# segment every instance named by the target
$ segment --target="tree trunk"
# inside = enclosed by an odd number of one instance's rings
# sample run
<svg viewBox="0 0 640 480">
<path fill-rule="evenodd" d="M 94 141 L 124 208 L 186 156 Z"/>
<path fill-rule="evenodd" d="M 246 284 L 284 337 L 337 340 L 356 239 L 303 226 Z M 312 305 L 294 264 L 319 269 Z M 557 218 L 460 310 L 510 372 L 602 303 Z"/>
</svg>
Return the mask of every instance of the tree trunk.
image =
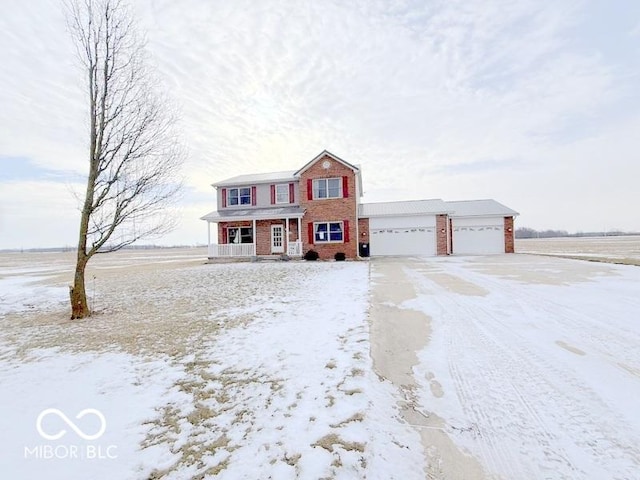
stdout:
<svg viewBox="0 0 640 480">
<path fill-rule="evenodd" d="M 85 285 L 85 269 L 88 259 L 86 257 L 79 255 L 74 277 L 74 283 L 73 287 L 70 287 L 70 299 L 72 314 L 70 319 L 79 319 L 88 317 L 91 313 L 87 303 Z"/>
</svg>

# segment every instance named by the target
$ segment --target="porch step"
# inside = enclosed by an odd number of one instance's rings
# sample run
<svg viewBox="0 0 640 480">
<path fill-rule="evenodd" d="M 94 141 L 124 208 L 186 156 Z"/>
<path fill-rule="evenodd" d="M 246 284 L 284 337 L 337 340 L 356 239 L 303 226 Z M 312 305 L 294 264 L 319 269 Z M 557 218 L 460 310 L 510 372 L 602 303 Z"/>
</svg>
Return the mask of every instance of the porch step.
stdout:
<svg viewBox="0 0 640 480">
<path fill-rule="evenodd" d="M 286 261 L 293 260 L 293 258 L 286 255 L 280 254 L 277 254 L 273 255 L 259 255 L 255 257 L 253 257 L 253 261 Z"/>
<path fill-rule="evenodd" d="M 291 257 L 283 255 L 277 254 L 279 255 L 261 255 L 249 257 L 208 257 L 206 264 L 231 263 L 254 262 L 270 261 L 274 262 L 277 261 L 281 261 L 300 260 L 300 257 Z"/>
<path fill-rule="evenodd" d="M 251 262 L 254 257 L 208 257 L 206 264 L 211 264 L 232 263 L 236 263 Z"/>
</svg>

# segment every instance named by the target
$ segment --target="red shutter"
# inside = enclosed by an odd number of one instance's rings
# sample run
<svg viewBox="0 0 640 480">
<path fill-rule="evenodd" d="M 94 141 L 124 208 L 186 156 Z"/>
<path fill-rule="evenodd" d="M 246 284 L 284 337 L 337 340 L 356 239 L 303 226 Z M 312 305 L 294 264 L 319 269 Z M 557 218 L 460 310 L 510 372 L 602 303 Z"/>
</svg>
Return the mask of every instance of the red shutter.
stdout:
<svg viewBox="0 0 640 480">
<path fill-rule="evenodd" d="M 295 203 L 294 187 L 295 189 L 294 183 L 290 183 L 289 186 L 289 199 L 290 203 Z"/>
<path fill-rule="evenodd" d="M 309 223 L 308 226 L 308 243 L 311 245 L 315 244 L 314 243 L 314 225 L 313 223 Z"/>
<path fill-rule="evenodd" d="M 275 185 L 271 185 L 270 187 L 271 197 L 271 203 L 272 205 L 276 203 L 276 187 Z"/>
<path fill-rule="evenodd" d="M 308 200 L 313 200 L 313 186 L 312 179 L 308 179 L 307 182 L 307 196 Z"/>
<path fill-rule="evenodd" d="M 223 244 L 227 244 L 228 242 L 228 232 L 226 227 L 222 227 L 222 242 Z"/>
<path fill-rule="evenodd" d="M 221 191 L 222 201 L 222 206 L 224 209 L 227 205 L 227 189 L 223 188 Z"/>
<path fill-rule="evenodd" d="M 348 178 L 347 176 L 343 176 L 342 178 L 343 182 L 343 198 L 347 198 L 349 197 L 348 184 Z"/>
<path fill-rule="evenodd" d="M 349 243 L 350 240 L 349 235 L 349 222 L 348 220 L 344 220 L 343 223 L 343 228 L 344 230 L 343 235 L 343 239 L 344 243 Z"/>
<path fill-rule="evenodd" d="M 256 206 L 257 202 L 257 194 L 256 196 L 257 190 L 256 186 L 252 186 L 251 189 L 251 198 L 252 206 Z"/>
</svg>

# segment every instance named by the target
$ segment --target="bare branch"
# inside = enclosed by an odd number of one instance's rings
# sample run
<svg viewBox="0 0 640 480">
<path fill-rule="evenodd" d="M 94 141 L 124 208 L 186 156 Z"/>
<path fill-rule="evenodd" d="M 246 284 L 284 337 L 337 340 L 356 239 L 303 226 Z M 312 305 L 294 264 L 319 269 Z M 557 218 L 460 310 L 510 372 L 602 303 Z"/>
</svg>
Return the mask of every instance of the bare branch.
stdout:
<svg viewBox="0 0 640 480">
<path fill-rule="evenodd" d="M 176 118 L 173 110 L 163 95 L 158 92 L 158 83 L 147 67 L 148 59 L 145 54 L 145 40 L 137 32 L 128 8 L 122 0 L 66 0 L 67 24 L 75 43 L 77 55 L 86 75 L 89 117 L 89 172 L 81 218 L 76 275 L 74 287 L 84 291 L 84 266 L 94 254 L 118 250 L 139 240 L 165 233 L 175 224 L 168 209 L 180 189 L 179 171 L 183 160 L 183 151 L 179 144 L 175 128 Z M 72 297 L 72 307 L 75 316 L 75 305 Z"/>
</svg>

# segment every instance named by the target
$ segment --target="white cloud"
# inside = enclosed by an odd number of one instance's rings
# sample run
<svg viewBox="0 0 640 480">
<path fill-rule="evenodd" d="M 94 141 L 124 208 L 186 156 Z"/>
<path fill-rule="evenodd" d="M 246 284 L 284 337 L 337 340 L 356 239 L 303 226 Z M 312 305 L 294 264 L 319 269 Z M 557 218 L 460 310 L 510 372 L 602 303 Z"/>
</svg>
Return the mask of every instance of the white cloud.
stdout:
<svg viewBox="0 0 640 480">
<path fill-rule="evenodd" d="M 629 113 L 639 102 L 634 96 L 639 60 L 631 55 L 613 59 L 606 49 L 576 47 L 590 32 L 578 28 L 591 22 L 589 2 L 565 0 L 556 2 L 490 0 L 484 1 L 411 2 L 399 1 L 323 2 L 271 1 L 203 2 L 199 0 L 149 1 L 135 3 L 157 68 L 182 113 L 182 127 L 190 155 L 185 174 L 191 189 L 214 198 L 210 183 L 236 174 L 297 168 L 325 148 L 363 167 L 366 200 L 444 197 L 450 199 L 493 197 L 521 211 L 520 225 L 580 229 L 601 228 L 603 216 L 622 209 L 619 228 L 640 229 L 640 224 L 625 210 L 622 195 L 632 195 L 632 179 L 640 174 L 631 144 L 622 132 L 633 132 L 637 121 Z M 18 156 L 52 168 L 81 171 L 85 164 L 85 133 L 81 83 L 56 1 L 40 0 L 25 3 L 14 0 L 6 7 L 13 13 L 0 19 L 0 62 L 6 67 L 0 74 L 0 156 Z M 582 185 L 596 181 L 612 189 L 593 209 L 592 196 Z M 600 169 L 607 150 L 615 149 L 620 168 Z M 198 222 L 172 235 L 190 244 Z M 562 207 L 552 219 L 548 207 L 572 204 L 577 210 Z M 540 185 L 551 201 L 539 200 Z M 214 208 L 213 202 L 194 218 Z M 628 46 L 620 45 L 621 56 Z"/>
</svg>

